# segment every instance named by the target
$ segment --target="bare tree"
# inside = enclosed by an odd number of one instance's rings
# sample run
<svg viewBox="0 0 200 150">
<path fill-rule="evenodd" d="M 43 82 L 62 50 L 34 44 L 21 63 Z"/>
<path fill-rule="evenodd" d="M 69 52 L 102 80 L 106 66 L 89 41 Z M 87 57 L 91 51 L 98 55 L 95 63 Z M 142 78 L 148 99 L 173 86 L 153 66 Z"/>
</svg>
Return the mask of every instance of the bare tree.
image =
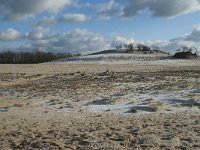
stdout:
<svg viewBox="0 0 200 150">
<path fill-rule="evenodd" d="M 127 46 L 129 51 L 133 51 L 134 49 L 134 44 L 133 43 L 129 43 L 128 46 Z"/>
<path fill-rule="evenodd" d="M 139 44 L 135 47 L 137 47 L 137 50 L 142 51 L 150 51 L 151 49 L 151 48 L 147 46 L 142 44 Z"/>
<path fill-rule="evenodd" d="M 120 44 L 116 46 L 116 49 L 120 50 L 124 47 L 122 46 L 124 45 Z"/>
</svg>

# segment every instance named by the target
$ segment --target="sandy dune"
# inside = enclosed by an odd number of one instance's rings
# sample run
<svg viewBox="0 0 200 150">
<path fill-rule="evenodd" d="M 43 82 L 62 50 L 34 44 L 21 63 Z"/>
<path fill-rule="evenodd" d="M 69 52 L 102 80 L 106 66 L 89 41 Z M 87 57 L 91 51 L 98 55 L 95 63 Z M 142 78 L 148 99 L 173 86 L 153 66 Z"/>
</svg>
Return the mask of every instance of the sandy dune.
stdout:
<svg viewBox="0 0 200 150">
<path fill-rule="evenodd" d="M 172 60 L 159 60 L 155 61 L 131 61 L 119 63 L 105 61 L 91 62 L 57 62 L 33 65 L 0 65 L 0 149 L 131 149 L 200 149 L 200 64 L 199 60 L 180 60 L 176 61 Z"/>
</svg>

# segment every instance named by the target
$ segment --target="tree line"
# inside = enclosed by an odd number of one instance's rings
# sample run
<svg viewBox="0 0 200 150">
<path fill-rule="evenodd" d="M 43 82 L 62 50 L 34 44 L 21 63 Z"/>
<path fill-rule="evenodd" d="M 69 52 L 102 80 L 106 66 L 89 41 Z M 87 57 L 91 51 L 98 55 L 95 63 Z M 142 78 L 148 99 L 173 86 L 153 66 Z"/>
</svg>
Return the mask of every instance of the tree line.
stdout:
<svg viewBox="0 0 200 150">
<path fill-rule="evenodd" d="M 63 58 L 71 57 L 76 56 L 80 56 L 80 54 L 64 53 L 58 53 L 44 52 L 40 51 L 30 52 L 18 52 L 10 51 L 6 51 L 4 52 L 0 52 L 0 63 L 3 64 L 29 64 L 40 63 L 52 61 Z"/>
<path fill-rule="evenodd" d="M 127 52 L 139 51 L 146 52 L 155 52 L 168 53 L 163 51 L 157 46 L 154 46 L 150 47 L 146 45 L 142 44 L 130 43 L 128 44 L 119 44 L 115 46 L 117 50 L 127 50 Z"/>
<path fill-rule="evenodd" d="M 120 44 L 116 45 L 116 49 L 119 50 L 127 50 L 127 52 L 139 51 L 144 52 L 158 52 L 168 54 L 170 54 L 162 50 L 157 46 L 153 46 L 149 47 L 149 46 L 142 44 L 130 43 L 128 44 Z M 177 52 L 178 56 L 180 53 L 181 57 L 185 55 L 188 56 L 186 55 L 194 56 L 198 56 L 199 50 L 198 52 L 198 48 L 194 47 L 182 46 L 181 48 L 177 49 L 175 55 Z"/>
</svg>

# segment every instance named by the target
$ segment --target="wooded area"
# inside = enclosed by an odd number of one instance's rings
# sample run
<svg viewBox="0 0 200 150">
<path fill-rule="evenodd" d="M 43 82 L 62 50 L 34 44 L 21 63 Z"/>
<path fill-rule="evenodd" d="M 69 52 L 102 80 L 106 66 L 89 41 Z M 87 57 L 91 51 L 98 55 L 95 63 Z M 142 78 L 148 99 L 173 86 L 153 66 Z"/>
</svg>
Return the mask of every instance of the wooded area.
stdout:
<svg viewBox="0 0 200 150">
<path fill-rule="evenodd" d="M 50 52 L 43 52 L 39 51 L 33 52 L 17 52 L 8 51 L 4 52 L 0 52 L 0 63 L 3 64 L 29 64 L 40 63 L 47 62 L 55 60 L 62 58 L 71 57 L 81 55 L 79 54 L 63 53 L 59 53 L 55 54 Z"/>
</svg>

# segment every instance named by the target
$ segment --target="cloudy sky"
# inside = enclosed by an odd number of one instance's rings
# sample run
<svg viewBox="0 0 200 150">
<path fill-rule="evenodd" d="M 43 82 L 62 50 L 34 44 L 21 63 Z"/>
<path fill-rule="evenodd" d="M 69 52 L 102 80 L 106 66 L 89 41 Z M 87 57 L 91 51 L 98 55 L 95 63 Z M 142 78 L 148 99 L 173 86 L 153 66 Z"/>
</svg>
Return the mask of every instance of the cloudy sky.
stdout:
<svg viewBox="0 0 200 150">
<path fill-rule="evenodd" d="M 200 0 L 0 0 L 0 51 L 7 50 L 29 51 L 36 50 L 41 50 L 53 52 L 72 52 L 87 53 L 93 51 L 97 51 L 114 47 L 117 43 L 143 43 L 149 45 L 156 45 L 168 51 L 172 51 L 181 46 L 189 46 L 200 47 Z"/>
</svg>

